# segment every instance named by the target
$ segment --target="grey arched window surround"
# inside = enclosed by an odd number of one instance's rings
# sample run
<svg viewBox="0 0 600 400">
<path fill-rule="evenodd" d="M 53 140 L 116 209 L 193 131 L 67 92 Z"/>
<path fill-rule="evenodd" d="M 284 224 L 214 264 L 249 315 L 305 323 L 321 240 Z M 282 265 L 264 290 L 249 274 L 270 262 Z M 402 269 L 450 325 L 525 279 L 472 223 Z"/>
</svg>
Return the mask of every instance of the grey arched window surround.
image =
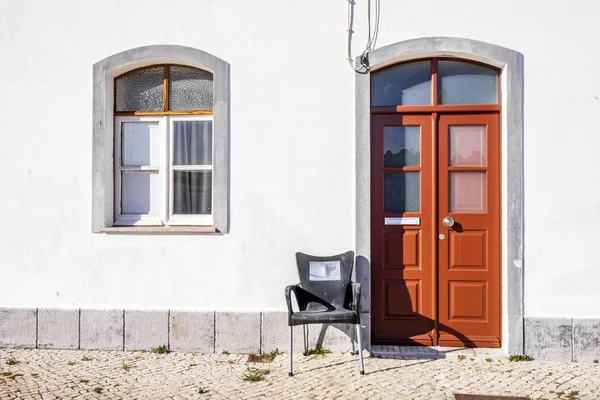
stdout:
<svg viewBox="0 0 600 400">
<path fill-rule="evenodd" d="M 406 62 L 431 58 L 460 59 L 483 64 L 499 70 L 502 81 L 502 92 L 500 100 L 502 111 L 502 143 L 504 148 L 503 171 L 503 197 L 507 202 L 502 205 L 503 219 L 503 246 L 505 250 L 503 261 L 503 274 L 507 280 L 503 281 L 505 301 L 503 308 L 503 324 L 508 334 L 507 350 L 512 354 L 520 354 L 524 352 L 523 291 L 523 210 L 524 206 L 523 191 L 523 55 L 516 51 L 495 45 L 470 39 L 447 37 L 428 37 L 399 42 L 377 49 L 369 53 L 370 74 L 355 74 L 355 88 L 356 192 L 356 280 L 363 283 L 363 312 L 369 312 L 370 300 L 370 135 L 371 97 L 371 74 L 381 69 Z M 361 65 L 358 57 L 354 62 L 357 67 Z"/>
<path fill-rule="evenodd" d="M 227 233 L 229 225 L 229 87 L 229 64 L 218 58 L 200 50 L 188 47 L 172 45 L 156 45 L 136 48 L 121 52 L 98 62 L 93 67 L 93 153 L 92 232 L 183 232 L 187 233 L 202 232 Z M 150 227 L 114 227 L 115 217 L 115 178 L 114 161 L 115 127 L 113 121 L 115 114 L 115 78 L 137 69 L 161 64 L 189 67 L 212 74 L 213 78 L 213 143 L 214 149 L 213 170 L 213 226 Z"/>
</svg>

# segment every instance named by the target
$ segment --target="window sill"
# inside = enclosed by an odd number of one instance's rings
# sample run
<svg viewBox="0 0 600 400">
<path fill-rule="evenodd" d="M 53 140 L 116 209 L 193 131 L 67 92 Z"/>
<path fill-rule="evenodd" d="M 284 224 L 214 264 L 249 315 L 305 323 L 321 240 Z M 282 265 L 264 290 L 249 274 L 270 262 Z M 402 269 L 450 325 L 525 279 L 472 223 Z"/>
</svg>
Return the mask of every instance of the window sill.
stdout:
<svg viewBox="0 0 600 400">
<path fill-rule="evenodd" d="M 211 226 L 115 226 L 113 227 L 104 227 L 100 229 L 101 233 L 113 234 L 128 233 L 146 233 L 155 234 L 172 233 L 195 234 L 219 234 L 221 233 Z"/>
</svg>

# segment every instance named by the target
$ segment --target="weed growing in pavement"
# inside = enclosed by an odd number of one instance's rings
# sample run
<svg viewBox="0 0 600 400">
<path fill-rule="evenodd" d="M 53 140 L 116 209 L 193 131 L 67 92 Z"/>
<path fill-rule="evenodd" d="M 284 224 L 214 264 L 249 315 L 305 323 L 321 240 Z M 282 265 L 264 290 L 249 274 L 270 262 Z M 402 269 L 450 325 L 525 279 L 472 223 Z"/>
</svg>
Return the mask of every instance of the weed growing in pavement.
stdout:
<svg viewBox="0 0 600 400">
<path fill-rule="evenodd" d="M 193 363 L 189 365 L 190 369 L 192 367 L 198 366 L 198 364 L 194 363 Z"/>
<path fill-rule="evenodd" d="M 11 357 L 7 359 L 6 362 L 7 365 L 16 365 L 20 362 L 13 357 Z"/>
<path fill-rule="evenodd" d="M 596 359 L 592 361 L 594 362 L 592 363 L 598 364 L 599 362 L 600 361 Z"/>
<path fill-rule="evenodd" d="M 230 352 L 226 351 L 228 350 L 223 350 L 221 354 L 221 355 L 225 355 L 226 356 L 230 355 Z"/>
<path fill-rule="evenodd" d="M 325 348 L 320 345 L 318 345 L 314 348 L 309 348 L 306 352 L 305 356 L 314 355 L 319 355 L 324 356 L 332 352 L 329 349 Z"/>
<path fill-rule="evenodd" d="M 80 383 L 87 383 L 90 381 L 86 379 L 82 379 L 81 378 Z"/>
<path fill-rule="evenodd" d="M 125 362 L 122 366 L 122 367 L 125 371 L 129 371 L 131 369 L 131 365 L 126 363 Z"/>
<path fill-rule="evenodd" d="M 270 355 L 274 357 L 280 355 L 284 354 L 278 350 L 280 349 L 276 348 L 270 352 Z"/>
<path fill-rule="evenodd" d="M 68 361 L 67 365 L 72 366 L 77 364 L 77 362 L 73 361 L 69 362 Z"/>
<path fill-rule="evenodd" d="M 37 373 L 31 373 L 31 375 L 34 379 L 35 378 L 39 377 L 39 374 Z"/>
<path fill-rule="evenodd" d="M 170 351 L 165 344 L 155 348 L 151 348 L 150 352 L 157 354 L 166 354 L 170 353 Z"/>
<path fill-rule="evenodd" d="M 260 374 L 243 374 L 243 379 L 244 381 L 255 382 L 264 380 L 264 375 Z"/>
<path fill-rule="evenodd" d="M 529 361 L 533 361 L 534 359 L 533 357 L 526 355 L 516 354 L 514 355 L 510 355 L 508 359 L 510 362 Z"/>
<path fill-rule="evenodd" d="M 83 356 L 81 360 L 84 361 L 91 361 L 92 359 L 92 358 L 85 356 Z"/>
<path fill-rule="evenodd" d="M 466 356 L 462 355 L 458 355 L 457 357 L 459 361 L 465 360 L 466 358 Z"/>
<path fill-rule="evenodd" d="M 558 399 L 567 400 L 577 400 L 579 399 L 578 394 L 579 396 L 579 391 L 572 391 L 568 394 L 565 394 L 564 391 L 558 392 L 550 391 L 550 393 L 556 394 L 556 395 Z M 565 396 L 567 397 L 562 397 Z"/>
<path fill-rule="evenodd" d="M 492 361 L 492 359 L 490 358 L 486 358 L 485 361 L 489 363 L 493 362 Z"/>
<path fill-rule="evenodd" d="M 96 387 L 92 390 L 96 393 L 101 394 L 103 390 L 101 387 Z"/>
</svg>

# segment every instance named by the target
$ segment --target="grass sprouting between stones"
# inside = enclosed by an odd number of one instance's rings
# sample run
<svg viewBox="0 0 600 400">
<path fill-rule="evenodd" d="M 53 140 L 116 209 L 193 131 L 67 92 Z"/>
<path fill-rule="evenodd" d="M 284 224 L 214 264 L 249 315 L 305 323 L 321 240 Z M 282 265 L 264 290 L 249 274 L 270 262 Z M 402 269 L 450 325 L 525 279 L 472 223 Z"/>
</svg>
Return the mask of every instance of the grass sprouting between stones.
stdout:
<svg viewBox="0 0 600 400">
<path fill-rule="evenodd" d="M 252 382 L 256 382 L 264 380 L 264 375 L 260 374 L 254 374 L 250 373 L 252 374 L 243 374 L 243 380 L 246 381 Z"/>
<path fill-rule="evenodd" d="M 13 357 L 11 357 L 7 359 L 6 362 L 7 365 L 16 365 L 20 362 Z"/>
<path fill-rule="evenodd" d="M 530 361 L 533 361 L 534 359 L 533 357 L 526 355 L 518 354 L 514 354 L 516 355 L 510 355 L 508 359 L 511 362 Z"/>
<path fill-rule="evenodd" d="M 284 353 L 280 352 L 278 348 L 276 348 L 270 352 L 270 355 L 275 356 L 273 357 L 278 356 L 283 354 Z"/>
<path fill-rule="evenodd" d="M 155 348 L 151 348 L 150 352 L 157 354 L 166 354 L 170 353 L 170 351 L 166 345 L 162 345 Z"/>
<path fill-rule="evenodd" d="M 314 355 L 319 355 L 324 356 L 332 352 L 329 349 L 325 348 L 320 345 L 318 345 L 314 348 L 309 348 L 306 353 L 305 355 L 307 356 Z"/>
</svg>

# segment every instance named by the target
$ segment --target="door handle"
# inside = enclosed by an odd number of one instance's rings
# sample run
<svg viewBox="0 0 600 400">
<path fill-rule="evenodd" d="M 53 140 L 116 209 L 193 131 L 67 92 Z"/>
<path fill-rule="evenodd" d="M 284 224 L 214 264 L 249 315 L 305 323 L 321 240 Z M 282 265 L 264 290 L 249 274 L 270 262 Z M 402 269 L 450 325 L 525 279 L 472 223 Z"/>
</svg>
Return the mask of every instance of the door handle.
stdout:
<svg viewBox="0 0 600 400">
<path fill-rule="evenodd" d="M 450 228 L 451 228 L 454 226 L 455 222 L 452 218 L 448 216 L 443 219 L 443 223 L 445 227 Z"/>
</svg>

